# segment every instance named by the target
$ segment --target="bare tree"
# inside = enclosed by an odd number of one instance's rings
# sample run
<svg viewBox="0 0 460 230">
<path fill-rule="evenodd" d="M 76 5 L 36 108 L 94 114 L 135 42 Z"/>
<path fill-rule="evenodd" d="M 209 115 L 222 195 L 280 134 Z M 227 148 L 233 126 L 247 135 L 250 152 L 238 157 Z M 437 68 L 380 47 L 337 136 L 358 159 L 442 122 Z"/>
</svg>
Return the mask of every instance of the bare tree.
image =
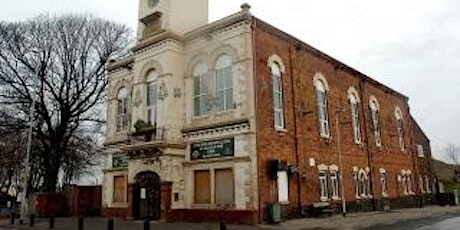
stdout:
<svg viewBox="0 0 460 230">
<path fill-rule="evenodd" d="M 109 59 L 116 57 L 125 53 L 130 42 L 131 31 L 128 27 L 101 19 L 88 16 L 67 15 L 59 17 L 42 16 L 23 22 L 8 23 L 4 22 L 0 23 L 0 106 L 9 107 L 17 111 L 16 116 L 27 122 L 30 108 L 35 99 L 34 135 L 39 141 L 39 157 L 34 168 L 43 171 L 43 191 L 56 191 L 59 171 L 73 150 L 72 142 L 80 133 L 82 126 L 90 127 L 95 123 L 103 122 L 100 116 L 99 105 L 105 101 L 105 92 L 107 83 L 106 74 L 106 64 Z"/>
<path fill-rule="evenodd" d="M 445 150 L 447 155 L 452 162 L 457 166 L 459 166 L 460 164 L 460 149 L 457 145 L 450 143 L 446 148 Z"/>
</svg>

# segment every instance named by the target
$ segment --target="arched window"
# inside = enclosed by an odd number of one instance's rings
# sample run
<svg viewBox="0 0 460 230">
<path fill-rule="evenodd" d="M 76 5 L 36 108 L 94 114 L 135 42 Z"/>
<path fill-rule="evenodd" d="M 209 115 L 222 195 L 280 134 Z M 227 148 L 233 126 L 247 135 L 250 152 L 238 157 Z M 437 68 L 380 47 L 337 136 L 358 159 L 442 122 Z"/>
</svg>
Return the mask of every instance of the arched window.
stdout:
<svg viewBox="0 0 460 230">
<path fill-rule="evenodd" d="M 127 129 L 128 125 L 128 113 L 127 115 L 128 108 L 127 110 L 128 104 L 128 93 L 125 87 L 118 90 L 117 99 L 117 105 L 116 126 L 116 131 L 119 132 L 124 131 Z"/>
<path fill-rule="evenodd" d="M 380 147 L 381 145 L 381 133 L 380 129 L 379 112 L 379 107 L 378 103 L 375 99 L 371 99 L 370 101 L 369 108 L 370 106 L 370 111 L 372 126 L 373 132 L 374 130 L 374 135 L 376 146 Z"/>
<path fill-rule="evenodd" d="M 350 93 L 349 96 L 350 102 L 351 114 L 353 130 L 353 134 L 355 143 L 361 143 L 361 134 L 359 116 L 359 102 L 358 98 L 355 93 Z"/>
<path fill-rule="evenodd" d="M 405 149 L 404 138 L 403 118 L 402 115 L 401 110 L 400 112 L 399 108 L 396 108 L 395 115 L 397 130 L 398 136 L 398 140 L 401 151 Z"/>
<path fill-rule="evenodd" d="M 327 103 L 326 88 L 324 84 L 321 80 L 317 80 L 315 83 L 317 98 L 318 111 L 320 128 L 320 133 L 322 137 L 329 137 L 330 133 L 329 129 L 328 116 Z"/>
<path fill-rule="evenodd" d="M 199 63 L 195 68 L 193 72 L 194 90 L 194 116 L 201 116 L 206 114 L 208 110 L 207 103 L 207 93 L 208 91 L 207 86 L 207 82 L 208 66 L 202 63 Z"/>
<path fill-rule="evenodd" d="M 362 197 L 366 197 L 367 195 L 367 188 L 366 181 L 368 180 L 367 177 L 366 173 L 362 170 L 361 170 L 358 175 L 359 185 L 359 195 Z"/>
<path fill-rule="evenodd" d="M 216 101 L 218 111 L 224 111 L 228 110 L 233 109 L 233 92 L 232 61 L 230 55 L 221 55 L 218 59 L 216 63 L 215 69 L 216 73 Z"/>
<path fill-rule="evenodd" d="M 381 189 L 382 197 L 387 197 L 388 195 L 387 190 L 388 192 L 387 175 L 386 169 L 382 168 L 380 168 L 380 175 Z"/>
<path fill-rule="evenodd" d="M 280 67 L 278 63 L 273 63 L 271 66 L 271 70 L 273 85 L 273 89 L 274 111 L 274 119 L 275 127 L 278 128 L 284 128 L 284 121 L 283 100 L 283 92 L 281 75 L 282 75 Z"/>
<path fill-rule="evenodd" d="M 148 109 L 147 107 L 148 115 L 148 122 L 152 125 L 156 125 L 157 123 L 157 109 L 158 89 L 158 81 L 157 83 L 158 77 L 158 73 L 155 71 L 151 71 L 153 72 L 150 72 L 147 78 L 147 103 Z"/>
</svg>

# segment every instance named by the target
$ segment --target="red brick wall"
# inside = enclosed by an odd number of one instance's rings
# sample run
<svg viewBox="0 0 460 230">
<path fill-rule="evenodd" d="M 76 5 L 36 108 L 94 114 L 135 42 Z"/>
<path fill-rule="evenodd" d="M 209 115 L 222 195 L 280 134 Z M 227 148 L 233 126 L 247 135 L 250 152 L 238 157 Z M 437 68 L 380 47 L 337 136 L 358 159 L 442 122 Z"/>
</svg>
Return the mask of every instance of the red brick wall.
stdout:
<svg viewBox="0 0 460 230">
<path fill-rule="evenodd" d="M 415 145 L 419 144 L 423 146 L 424 152 L 424 157 L 419 159 L 417 149 L 415 149 L 416 152 L 414 153 L 417 159 L 417 171 L 418 175 L 423 175 L 423 176 L 427 175 L 431 177 L 432 176 L 432 164 L 431 166 L 432 159 L 430 142 L 423 131 L 416 122 L 415 120 L 411 120 L 414 128 L 414 139 Z"/>
<path fill-rule="evenodd" d="M 255 36 L 255 79 L 257 127 L 257 148 L 259 160 L 259 172 L 260 208 L 262 217 L 268 204 L 277 200 L 276 181 L 269 177 L 267 164 L 271 159 L 281 160 L 298 166 L 300 174 L 289 178 L 289 212 L 295 211 L 299 204 L 303 206 L 320 201 L 320 195 L 317 164 L 339 165 L 336 125 L 336 112 L 339 107 L 345 109 L 339 116 L 341 147 L 343 159 L 344 186 L 346 201 L 356 200 L 354 191 L 355 185 L 352 167 L 371 168 L 373 186 L 372 190 L 375 198 L 381 198 L 381 189 L 379 168 L 386 168 L 389 194 L 392 198 L 400 195 L 396 177 L 403 169 L 415 172 L 413 133 L 407 98 L 344 66 L 338 62 L 312 48 L 256 19 Z M 284 113 L 286 132 L 277 132 L 274 127 L 274 117 L 271 74 L 268 65 L 269 56 L 277 54 L 282 60 L 286 69 L 282 77 Z M 313 83 L 314 75 L 319 72 L 324 75 L 329 85 L 328 104 L 330 139 L 321 138 L 316 100 L 316 90 Z M 347 91 L 352 85 L 361 96 L 360 124 L 363 144 L 355 144 L 352 130 L 351 113 Z M 380 106 L 380 116 L 382 147 L 376 147 L 368 110 L 370 95 L 376 96 Z M 396 106 L 400 108 L 404 118 L 404 140 L 406 149 L 402 151 L 399 146 L 396 123 L 394 114 Z M 309 158 L 315 158 L 316 166 L 309 166 Z"/>
</svg>

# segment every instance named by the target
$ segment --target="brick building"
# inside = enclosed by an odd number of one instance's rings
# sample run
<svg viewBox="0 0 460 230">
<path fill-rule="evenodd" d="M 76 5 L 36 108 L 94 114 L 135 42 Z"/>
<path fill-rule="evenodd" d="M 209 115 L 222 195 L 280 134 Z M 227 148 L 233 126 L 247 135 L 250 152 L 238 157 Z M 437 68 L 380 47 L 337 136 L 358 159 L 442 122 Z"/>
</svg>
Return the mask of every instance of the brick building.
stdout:
<svg viewBox="0 0 460 230">
<path fill-rule="evenodd" d="M 192 221 L 216 221 L 224 219 L 231 222 L 256 223 L 268 220 L 270 204 L 281 203 L 283 217 L 287 218 L 301 215 L 307 206 L 317 203 L 327 203 L 338 207 L 344 198 L 349 211 L 376 210 L 385 202 L 415 201 L 415 196 L 430 191 L 421 187 L 430 184 L 431 178 L 429 141 L 411 116 L 407 97 L 342 63 L 288 34 L 253 16 L 248 5 L 242 5 L 241 11 L 212 23 L 208 23 L 208 1 L 165 0 L 157 1 L 140 0 L 138 40 L 130 55 L 109 64 L 108 116 L 102 206 L 104 214 L 121 217 Z"/>
</svg>

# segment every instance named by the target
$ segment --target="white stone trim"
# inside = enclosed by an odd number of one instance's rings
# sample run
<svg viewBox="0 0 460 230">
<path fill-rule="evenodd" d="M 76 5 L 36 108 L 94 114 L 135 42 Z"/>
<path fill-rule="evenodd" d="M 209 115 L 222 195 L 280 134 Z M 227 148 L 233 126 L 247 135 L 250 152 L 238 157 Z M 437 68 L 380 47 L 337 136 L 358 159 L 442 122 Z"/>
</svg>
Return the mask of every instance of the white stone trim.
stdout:
<svg viewBox="0 0 460 230">
<path fill-rule="evenodd" d="M 281 73 L 286 73 L 286 69 L 284 63 L 280 57 L 276 54 L 273 54 L 268 58 L 267 65 L 270 69 L 272 65 L 277 64 L 280 68 Z"/>
<path fill-rule="evenodd" d="M 328 83 L 328 82 L 325 77 L 321 72 L 318 72 L 314 75 L 313 80 L 313 84 L 316 89 L 316 83 L 317 81 L 321 81 L 322 82 L 324 86 L 326 91 L 329 91 L 330 89 Z"/>
</svg>

